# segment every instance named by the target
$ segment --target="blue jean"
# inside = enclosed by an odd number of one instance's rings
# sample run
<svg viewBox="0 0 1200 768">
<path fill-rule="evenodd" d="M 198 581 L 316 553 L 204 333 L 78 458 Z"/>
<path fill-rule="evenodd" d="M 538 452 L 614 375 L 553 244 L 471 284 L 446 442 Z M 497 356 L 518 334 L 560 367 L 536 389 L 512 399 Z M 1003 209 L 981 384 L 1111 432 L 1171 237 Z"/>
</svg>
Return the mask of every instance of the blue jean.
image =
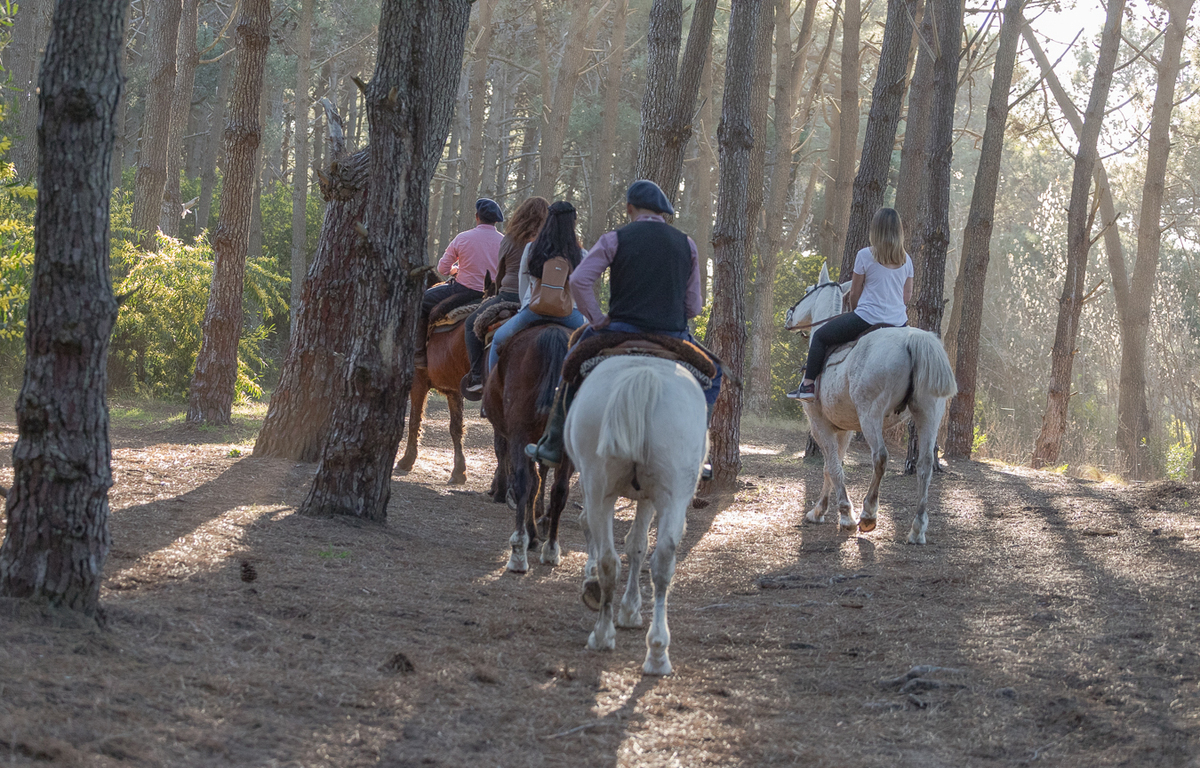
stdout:
<svg viewBox="0 0 1200 768">
<path fill-rule="evenodd" d="M 507 341 L 521 331 L 536 324 L 549 323 L 554 323 L 562 325 L 572 330 L 579 328 L 587 323 L 586 318 L 576 308 L 570 315 L 560 318 L 540 315 L 525 307 L 501 326 L 494 334 L 489 353 L 487 368 L 489 372 L 498 362 L 499 354 L 501 349 Z"/>
<path fill-rule="evenodd" d="M 642 329 L 630 324 L 617 321 L 613 321 L 603 328 L 599 329 L 591 327 L 584 331 L 579 340 L 580 342 L 595 335 L 610 332 L 633 333 L 643 333 Z M 706 402 L 710 409 L 715 403 L 719 394 L 723 377 L 722 367 L 716 359 L 709 355 L 713 361 L 716 372 L 710 387 L 704 390 Z M 689 331 L 673 332 L 672 331 L 648 331 L 648 333 L 658 334 L 696 343 L 695 339 Z"/>
</svg>

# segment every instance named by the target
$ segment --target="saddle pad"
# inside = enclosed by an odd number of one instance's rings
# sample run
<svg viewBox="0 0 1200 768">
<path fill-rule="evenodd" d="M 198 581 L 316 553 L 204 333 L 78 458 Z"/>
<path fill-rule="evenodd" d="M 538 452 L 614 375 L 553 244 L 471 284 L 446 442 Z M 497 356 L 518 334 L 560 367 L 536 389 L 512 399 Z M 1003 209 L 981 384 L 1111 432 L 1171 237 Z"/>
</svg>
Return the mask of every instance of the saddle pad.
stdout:
<svg viewBox="0 0 1200 768">
<path fill-rule="evenodd" d="M 431 331 L 440 330 L 447 330 L 451 327 L 463 321 L 479 307 L 478 303 L 473 303 L 451 309 L 438 318 L 431 320 L 429 326 Z M 442 307 L 439 303 L 438 308 Z"/>
<path fill-rule="evenodd" d="M 447 297 L 434 306 L 430 311 L 429 316 L 429 322 L 434 325 L 442 318 L 452 311 L 465 305 L 473 305 L 477 307 L 481 300 L 472 294 L 463 292 L 458 292 Z"/>
<path fill-rule="evenodd" d="M 716 376 L 716 368 L 713 362 L 701 348 L 690 342 L 672 337 L 647 333 L 625 333 L 613 332 L 598 334 L 574 345 L 564 362 L 563 371 L 564 380 L 577 384 L 586 373 L 583 369 L 586 362 L 598 357 L 604 359 L 603 355 L 606 351 L 630 342 L 645 342 L 644 347 L 657 347 L 669 354 L 669 358 L 677 360 L 710 381 Z M 629 353 L 654 354 L 647 349 Z M 665 353 L 654 356 L 668 357 Z"/>
<path fill-rule="evenodd" d="M 513 316 L 520 310 L 520 304 L 516 302 L 497 301 L 483 308 L 475 318 L 474 331 L 477 337 L 482 339 L 486 337 L 492 326 Z"/>
</svg>

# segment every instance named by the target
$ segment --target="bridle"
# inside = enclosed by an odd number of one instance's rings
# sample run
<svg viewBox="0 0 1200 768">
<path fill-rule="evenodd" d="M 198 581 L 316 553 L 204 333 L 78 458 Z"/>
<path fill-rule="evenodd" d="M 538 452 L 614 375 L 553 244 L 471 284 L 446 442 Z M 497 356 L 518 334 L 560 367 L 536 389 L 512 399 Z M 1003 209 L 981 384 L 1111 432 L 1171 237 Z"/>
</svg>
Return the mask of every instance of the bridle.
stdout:
<svg viewBox="0 0 1200 768">
<path fill-rule="evenodd" d="M 809 337 L 808 331 L 820 326 L 834 319 L 838 314 L 825 319 L 789 329 L 792 332 L 800 334 L 804 339 Z M 835 286 L 841 289 L 841 284 L 837 282 L 831 281 L 815 285 L 806 292 L 797 303 L 797 306 L 810 296 L 819 290 L 826 287 Z"/>
</svg>

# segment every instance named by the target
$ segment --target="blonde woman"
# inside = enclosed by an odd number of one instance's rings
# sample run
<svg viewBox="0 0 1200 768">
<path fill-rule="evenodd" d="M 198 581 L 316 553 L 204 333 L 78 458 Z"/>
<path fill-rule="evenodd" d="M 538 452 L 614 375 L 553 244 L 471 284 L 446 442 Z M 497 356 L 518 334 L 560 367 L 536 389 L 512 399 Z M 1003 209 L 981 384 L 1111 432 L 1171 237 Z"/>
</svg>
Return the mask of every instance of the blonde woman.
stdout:
<svg viewBox="0 0 1200 768">
<path fill-rule="evenodd" d="M 913 282 L 913 264 L 904 249 L 904 231 L 900 215 L 892 208 L 880 208 L 873 217 L 869 234 L 870 247 L 861 249 L 856 256 L 849 296 L 850 312 L 837 316 L 818 328 L 813 334 L 804 378 L 799 388 L 787 395 L 792 399 L 809 400 L 816 398 L 814 380 L 823 370 L 828 353 L 836 346 L 856 339 L 871 327 L 877 325 L 902 326 L 907 324 L 906 306 L 911 297 Z"/>
</svg>

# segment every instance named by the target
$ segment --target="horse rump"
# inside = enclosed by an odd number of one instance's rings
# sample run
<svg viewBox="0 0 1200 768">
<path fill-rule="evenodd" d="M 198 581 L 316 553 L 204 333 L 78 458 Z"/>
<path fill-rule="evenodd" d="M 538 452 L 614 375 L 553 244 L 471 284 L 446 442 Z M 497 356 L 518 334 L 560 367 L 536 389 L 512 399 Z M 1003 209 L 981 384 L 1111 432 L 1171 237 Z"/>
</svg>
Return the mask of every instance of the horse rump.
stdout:
<svg viewBox="0 0 1200 768">
<path fill-rule="evenodd" d="M 645 364 L 629 364 L 615 374 L 604 411 L 599 434 L 598 453 L 601 457 L 621 459 L 643 464 L 647 462 L 647 440 L 646 425 L 652 422 L 651 412 L 658 400 L 662 389 L 662 382 L 653 367 Z"/>
<path fill-rule="evenodd" d="M 951 397 L 957 393 L 957 386 L 953 370 L 944 347 L 940 340 L 933 333 L 921 332 L 910 334 L 906 346 L 913 363 L 913 381 L 915 391 L 936 398 Z"/>
</svg>

